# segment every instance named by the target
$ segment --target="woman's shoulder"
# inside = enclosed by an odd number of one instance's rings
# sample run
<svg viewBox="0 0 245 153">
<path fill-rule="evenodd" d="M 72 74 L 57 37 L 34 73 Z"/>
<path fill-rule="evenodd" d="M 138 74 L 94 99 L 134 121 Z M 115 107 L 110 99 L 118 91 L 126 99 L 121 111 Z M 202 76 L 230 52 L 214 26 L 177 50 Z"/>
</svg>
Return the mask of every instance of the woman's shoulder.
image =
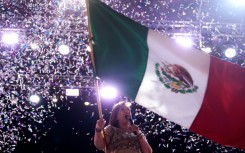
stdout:
<svg viewBox="0 0 245 153">
<path fill-rule="evenodd" d="M 107 129 L 112 129 L 114 127 L 110 125 L 108 125 L 104 128 Z"/>
<path fill-rule="evenodd" d="M 120 129 L 111 125 L 107 125 L 105 128 L 106 131 L 118 131 Z"/>
<path fill-rule="evenodd" d="M 108 125 L 104 128 L 107 129 L 112 129 L 114 130 L 119 129 L 111 125 Z"/>
</svg>

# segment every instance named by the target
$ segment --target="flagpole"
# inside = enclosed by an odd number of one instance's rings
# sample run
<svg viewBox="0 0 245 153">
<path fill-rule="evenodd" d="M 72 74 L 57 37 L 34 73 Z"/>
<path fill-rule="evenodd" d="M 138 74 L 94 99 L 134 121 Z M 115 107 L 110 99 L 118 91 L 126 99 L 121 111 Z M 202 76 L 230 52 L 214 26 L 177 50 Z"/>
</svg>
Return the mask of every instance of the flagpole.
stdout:
<svg viewBox="0 0 245 153">
<path fill-rule="evenodd" d="M 87 15 L 88 19 L 88 24 L 89 40 L 89 45 L 91 52 L 90 56 L 92 61 L 92 64 L 94 68 L 95 73 L 96 73 L 96 69 L 95 64 L 94 55 L 92 41 L 93 36 L 92 33 L 90 22 L 90 17 L 89 4 L 89 0 L 86 0 Z M 100 94 L 99 83 L 99 79 L 97 76 L 95 80 L 94 79 L 96 92 L 97 97 L 96 95 L 98 110 L 100 120 L 101 119 L 103 119 L 102 108 Z M 102 129 L 102 133 L 103 139 L 105 143 L 105 152 L 107 149 L 106 144 L 106 140 L 104 136 L 104 129 Z"/>
<path fill-rule="evenodd" d="M 86 0 L 87 14 L 88 20 L 88 24 L 89 40 L 89 45 L 91 52 L 90 56 L 91 55 L 92 64 L 94 68 L 95 73 L 96 71 L 94 56 L 92 41 L 93 36 L 92 34 L 90 22 L 89 4 L 89 0 Z M 103 118 L 102 109 L 100 96 L 99 87 L 99 80 L 97 77 L 95 80 L 95 85 L 97 97 L 97 102 L 99 114 L 99 117 L 100 119 Z"/>
</svg>

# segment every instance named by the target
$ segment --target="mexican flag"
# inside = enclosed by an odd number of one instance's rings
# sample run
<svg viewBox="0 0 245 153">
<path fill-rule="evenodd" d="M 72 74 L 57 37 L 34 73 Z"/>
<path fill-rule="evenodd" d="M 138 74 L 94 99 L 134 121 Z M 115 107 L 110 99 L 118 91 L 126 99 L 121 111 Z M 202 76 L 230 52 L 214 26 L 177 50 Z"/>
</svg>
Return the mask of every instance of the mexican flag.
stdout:
<svg viewBox="0 0 245 153">
<path fill-rule="evenodd" d="M 115 11 L 103 3 L 96 0 L 91 0 L 89 7 L 91 29 L 93 36 L 93 51 L 97 76 L 108 83 L 117 87 L 122 95 L 127 96 L 135 100 L 139 104 L 160 115 L 180 125 L 223 145 L 236 146 L 234 147 L 245 149 L 245 70 L 237 65 L 226 62 L 210 56 L 194 48 L 184 48 L 173 40 L 143 26 Z"/>
</svg>

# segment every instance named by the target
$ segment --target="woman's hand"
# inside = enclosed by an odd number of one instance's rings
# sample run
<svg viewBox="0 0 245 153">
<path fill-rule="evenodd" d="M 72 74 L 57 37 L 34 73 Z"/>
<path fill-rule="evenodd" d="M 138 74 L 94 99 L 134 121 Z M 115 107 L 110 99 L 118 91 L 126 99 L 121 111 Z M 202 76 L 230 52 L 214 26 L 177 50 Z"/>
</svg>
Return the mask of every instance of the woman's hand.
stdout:
<svg viewBox="0 0 245 153">
<path fill-rule="evenodd" d="M 98 129 L 102 130 L 105 126 L 106 120 L 102 118 L 98 120 L 97 119 L 96 125 L 96 129 Z"/>
<path fill-rule="evenodd" d="M 141 133 L 141 132 L 138 126 L 134 124 L 132 124 L 131 127 L 131 131 L 136 132 L 137 135 Z"/>
<path fill-rule="evenodd" d="M 103 128 L 104 129 L 106 121 L 102 118 L 96 121 L 95 132 L 94 139 L 94 143 L 97 149 L 102 150 L 105 148 L 105 143 L 104 138 L 102 132 Z"/>
</svg>

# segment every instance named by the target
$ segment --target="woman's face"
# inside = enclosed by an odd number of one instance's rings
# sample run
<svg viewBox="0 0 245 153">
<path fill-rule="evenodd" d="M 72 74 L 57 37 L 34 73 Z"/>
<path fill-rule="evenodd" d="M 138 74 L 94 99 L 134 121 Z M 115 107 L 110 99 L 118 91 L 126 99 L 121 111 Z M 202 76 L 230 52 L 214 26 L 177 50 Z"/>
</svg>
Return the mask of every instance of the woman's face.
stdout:
<svg viewBox="0 0 245 153">
<path fill-rule="evenodd" d="M 128 119 L 131 115 L 131 113 L 130 108 L 124 105 L 120 108 L 120 109 L 118 113 L 117 118 L 118 120 L 125 121 L 125 120 L 128 121 Z"/>
</svg>

